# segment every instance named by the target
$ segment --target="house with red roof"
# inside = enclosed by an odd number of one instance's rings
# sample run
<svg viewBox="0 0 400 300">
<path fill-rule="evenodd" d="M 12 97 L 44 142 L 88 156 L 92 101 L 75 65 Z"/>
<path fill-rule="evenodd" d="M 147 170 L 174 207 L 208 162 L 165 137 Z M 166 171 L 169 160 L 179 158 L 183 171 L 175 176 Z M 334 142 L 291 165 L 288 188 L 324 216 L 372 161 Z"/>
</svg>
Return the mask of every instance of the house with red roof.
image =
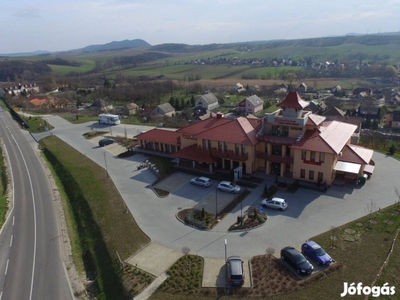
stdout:
<svg viewBox="0 0 400 300">
<path fill-rule="evenodd" d="M 256 155 L 257 159 L 256 164 L 258 170 L 264 171 L 269 174 L 274 173 L 278 175 L 318 183 L 326 182 L 329 186 L 337 176 L 349 180 L 357 179 L 368 165 L 373 165 L 371 158 L 374 151 L 351 144 L 351 139 L 358 126 L 353 124 L 336 121 L 327 121 L 324 116 L 315 115 L 306 110 L 309 103 L 303 100 L 297 92 L 289 92 L 284 101 L 278 104 L 279 110 L 265 115 L 262 129 L 257 136 L 261 142 L 257 145 Z"/>
<path fill-rule="evenodd" d="M 351 139 L 358 125 L 332 120 L 327 121 L 325 116 L 316 115 L 307 109 L 309 102 L 303 100 L 296 91 L 288 93 L 284 101 L 278 104 L 279 109 L 272 113 L 267 113 L 263 119 L 241 117 L 234 119 L 224 118 L 222 113 L 174 131 L 155 129 L 142 133 L 137 136 L 139 147 L 144 150 L 167 153 L 176 158 L 178 166 L 193 169 L 201 170 L 207 173 L 213 173 L 218 170 L 231 170 L 241 167 L 243 173 L 250 174 L 257 171 L 311 182 L 331 184 L 335 178 L 339 177 L 345 180 L 354 180 L 364 173 L 372 174 L 373 169 L 372 150 L 352 144 Z"/>
</svg>

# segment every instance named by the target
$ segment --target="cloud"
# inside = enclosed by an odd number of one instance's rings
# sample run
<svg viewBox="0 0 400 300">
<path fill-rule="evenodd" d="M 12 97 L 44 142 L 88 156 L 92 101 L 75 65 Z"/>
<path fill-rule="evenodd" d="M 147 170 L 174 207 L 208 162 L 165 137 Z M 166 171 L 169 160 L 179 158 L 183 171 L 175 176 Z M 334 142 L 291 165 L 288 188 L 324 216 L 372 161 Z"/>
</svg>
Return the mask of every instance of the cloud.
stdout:
<svg viewBox="0 0 400 300">
<path fill-rule="evenodd" d="M 24 7 L 20 8 L 12 14 L 14 16 L 24 18 L 41 18 L 41 16 L 39 12 L 36 8 L 30 7 Z"/>
</svg>

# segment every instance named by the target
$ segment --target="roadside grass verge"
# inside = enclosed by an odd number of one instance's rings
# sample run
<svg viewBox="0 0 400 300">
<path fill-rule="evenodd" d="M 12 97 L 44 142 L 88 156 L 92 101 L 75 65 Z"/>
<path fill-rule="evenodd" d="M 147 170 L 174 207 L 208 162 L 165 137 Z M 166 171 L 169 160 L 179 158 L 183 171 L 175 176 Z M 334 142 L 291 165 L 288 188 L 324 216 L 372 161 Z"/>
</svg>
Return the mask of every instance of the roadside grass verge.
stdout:
<svg viewBox="0 0 400 300">
<path fill-rule="evenodd" d="M 88 288 L 89 293 L 97 299 L 124 299 L 129 291 L 123 288 L 122 273 L 118 255 L 124 260 L 151 241 L 139 228 L 129 211 L 111 179 L 106 176 L 104 169 L 55 136 L 51 136 L 41 140 L 40 145 L 44 155 L 51 167 L 53 173 L 60 183 L 61 195 L 65 196 L 63 200 L 65 213 L 73 251 L 73 255 L 78 271 L 84 272 L 91 283 Z"/>
<path fill-rule="evenodd" d="M 8 203 L 7 193 L 8 183 L 7 172 L 6 167 L 4 163 L 3 149 L 0 146 L 0 229 L 5 222 L 5 218 L 8 207 Z"/>
<path fill-rule="evenodd" d="M 46 121 L 43 117 L 39 116 L 26 116 L 22 115 L 26 123 L 29 124 L 29 128 L 25 129 L 32 133 L 35 133 L 42 132 L 46 131 L 46 128 L 50 130 L 54 128 L 53 126 Z"/>
</svg>

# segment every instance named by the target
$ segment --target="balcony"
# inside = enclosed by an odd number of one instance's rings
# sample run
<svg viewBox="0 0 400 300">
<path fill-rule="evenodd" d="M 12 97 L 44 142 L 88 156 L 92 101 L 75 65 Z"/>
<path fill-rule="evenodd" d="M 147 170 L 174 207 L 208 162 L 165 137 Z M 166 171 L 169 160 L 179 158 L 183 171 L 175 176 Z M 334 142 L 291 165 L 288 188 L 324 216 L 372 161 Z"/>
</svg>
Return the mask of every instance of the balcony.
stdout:
<svg viewBox="0 0 400 300">
<path fill-rule="evenodd" d="M 272 144 L 285 145 L 290 145 L 296 142 L 296 138 L 285 137 L 279 136 L 266 135 L 262 135 L 258 137 L 258 139 Z"/>
<path fill-rule="evenodd" d="M 211 152 L 211 151 L 205 148 L 200 147 L 202 146 L 197 146 L 196 149 L 196 153 L 202 155 L 207 155 L 208 153 L 208 156 Z"/>
<path fill-rule="evenodd" d="M 259 151 L 256 152 L 256 157 L 262 159 L 272 162 L 277 163 L 287 163 L 292 164 L 294 161 L 293 157 L 288 156 L 276 155 L 272 155 Z"/>
<path fill-rule="evenodd" d="M 212 148 L 211 153 L 212 156 L 216 158 L 228 158 L 228 153 L 224 151 L 216 149 L 217 148 Z"/>
<path fill-rule="evenodd" d="M 241 154 L 236 154 L 236 153 L 232 151 L 228 151 L 228 155 L 229 159 L 237 161 L 246 161 L 248 159 L 248 155 L 247 153 Z"/>
</svg>

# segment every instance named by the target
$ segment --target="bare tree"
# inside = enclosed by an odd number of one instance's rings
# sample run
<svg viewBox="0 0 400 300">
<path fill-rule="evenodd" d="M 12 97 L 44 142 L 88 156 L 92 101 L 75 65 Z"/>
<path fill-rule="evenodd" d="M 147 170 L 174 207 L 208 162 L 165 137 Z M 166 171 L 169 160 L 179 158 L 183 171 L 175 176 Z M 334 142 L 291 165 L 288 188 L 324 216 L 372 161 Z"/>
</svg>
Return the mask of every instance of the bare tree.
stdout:
<svg viewBox="0 0 400 300">
<path fill-rule="evenodd" d="M 266 249 L 266 253 L 268 256 L 268 272 L 272 271 L 271 270 L 271 264 L 272 256 L 275 252 L 275 248 L 271 247 L 269 247 Z"/>
<path fill-rule="evenodd" d="M 190 252 L 190 248 L 186 246 L 184 246 L 181 250 L 184 255 L 185 255 L 186 259 L 186 270 L 189 270 L 189 262 L 188 255 Z"/>
<path fill-rule="evenodd" d="M 395 188 L 395 192 L 397 196 L 397 199 L 395 201 L 395 208 L 396 212 L 398 212 L 400 208 L 400 192 L 396 186 Z"/>
<path fill-rule="evenodd" d="M 368 220 L 369 224 L 372 224 L 371 223 L 372 215 L 376 210 L 376 206 L 372 199 L 371 198 L 370 204 L 369 202 L 366 206 L 366 212 L 367 212 L 369 217 Z M 370 225 L 368 225 L 368 226 L 369 227 Z"/>
<path fill-rule="evenodd" d="M 335 245 L 336 238 L 336 234 L 337 228 L 335 226 L 331 226 L 331 228 L 330 228 L 332 232 L 331 239 L 331 247 L 334 247 Z"/>
</svg>

